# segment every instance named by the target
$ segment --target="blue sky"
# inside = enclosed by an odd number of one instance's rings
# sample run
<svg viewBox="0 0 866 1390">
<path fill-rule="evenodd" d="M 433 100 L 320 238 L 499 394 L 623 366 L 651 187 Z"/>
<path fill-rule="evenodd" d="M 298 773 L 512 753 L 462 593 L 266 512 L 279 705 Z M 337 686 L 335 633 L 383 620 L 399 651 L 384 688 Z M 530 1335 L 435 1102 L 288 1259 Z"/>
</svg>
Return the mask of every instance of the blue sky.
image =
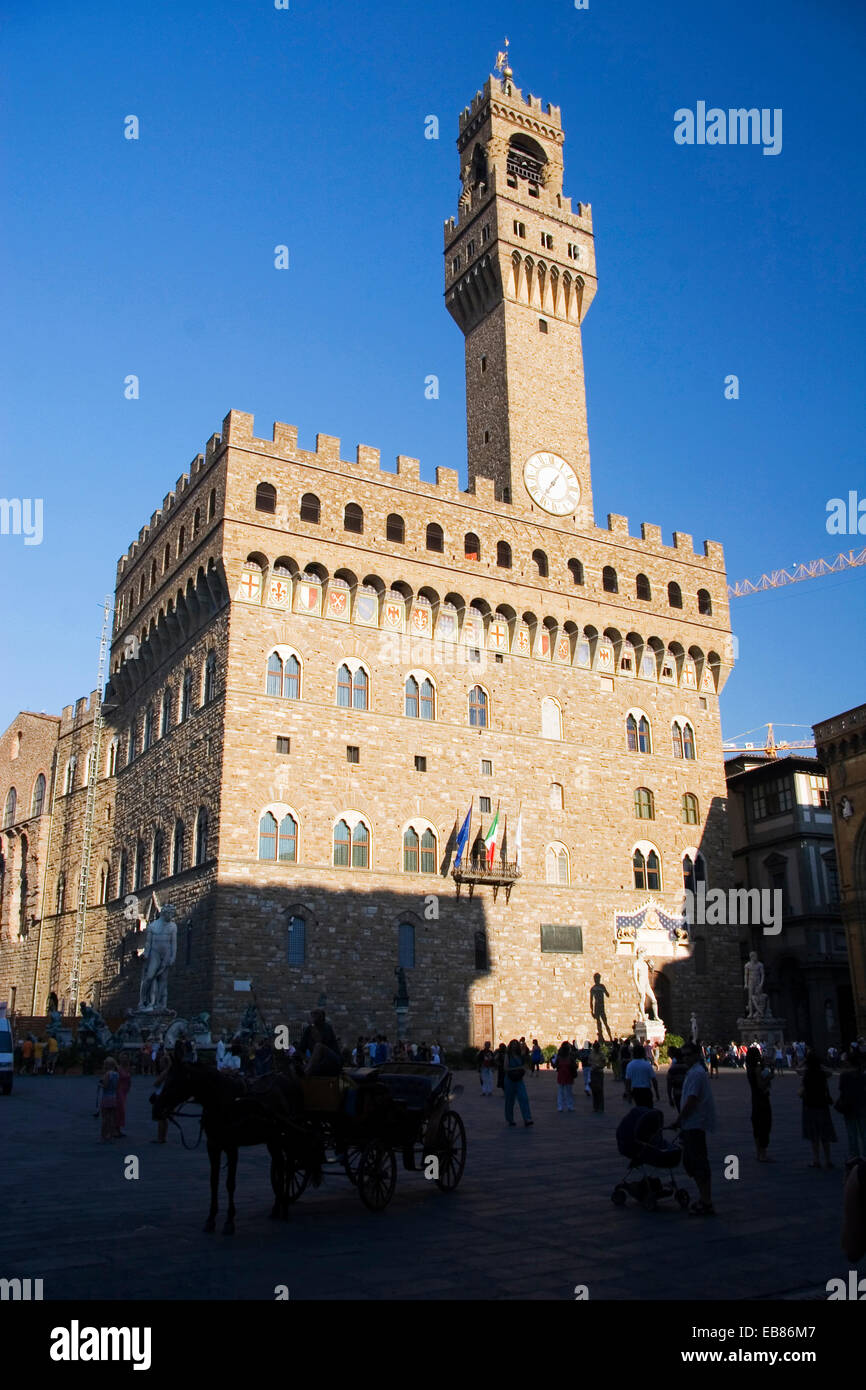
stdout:
<svg viewBox="0 0 866 1390">
<path fill-rule="evenodd" d="M 442 305 L 442 221 L 457 208 L 456 116 L 485 80 L 507 33 L 517 85 L 563 108 L 567 195 L 592 203 L 600 285 L 584 331 L 596 521 L 613 511 L 641 520 L 724 542 L 730 580 L 866 544 L 866 537 L 827 535 L 827 500 L 866 490 L 864 461 L 863 82 L 866 17 L 855 0 L 761 0 L 700 7 L 691 0 L 595 0 L 579 12 L 571 0 L 421 5 L 300 0 L 277 12 L 271 0 L 8 5 L 3 39 L 2 168 L 6 209 L 2 234 L 2 497 L 44 498 L 43 544 L 1 535 L 0 728 L 21 708 L 55 711 L 94 685 L 102 596 L 113 587 L 116 561 L 231 407 L 253 412 L 263 435 L 277 418 L 297 425 L 306 448 L 318 431 L 341 436 L 347 458 L 359 441 L 421 458 L 423 473 L 465 463 L 463 339 Z M 764 723 L 808 725 L 865 700 L 866 568 L 733 602 L 740 661 L 721 699 L 727 737 Z M 783 152 L 765 157 L 759 147 L 676 145 L 673 112 L 697 104 L 783 109 Z M 277 243 L 290 246 L 291 270 L 272 268 Z M 124 377 L 140 376 L 140 400 L 124 400 Z M 140 140 L 122 138 L 127 114 L 140 117 Z M 439 116 L 441 139 L 424 140 L 424 118 Z M 440 376 L 440 399 L 424 399 L 426 374 Z M 724 378 L 738 375 L 740 399 L 724 399 Z"/>
</svg>

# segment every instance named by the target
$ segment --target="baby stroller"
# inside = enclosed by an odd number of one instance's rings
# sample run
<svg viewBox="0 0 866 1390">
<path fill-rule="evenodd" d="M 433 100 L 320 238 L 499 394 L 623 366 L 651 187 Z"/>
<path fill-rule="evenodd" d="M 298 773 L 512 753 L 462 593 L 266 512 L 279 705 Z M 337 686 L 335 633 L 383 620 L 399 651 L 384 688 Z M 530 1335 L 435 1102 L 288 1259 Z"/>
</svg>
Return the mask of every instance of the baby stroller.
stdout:
<svg viewBox="0 0 866 1390">
<path fill-rule="evenodd" d="M 682 1209 L 687 1209 L 690 1200 L 688 1191 L 675 1183 L 674 1171 L 681 1163 L 682 1149 L 678 1143 L 666 1143 L 663 1137 L 664 1116 L 660 1110 L 636 1106 L 626 1115 L 617 1128 L 616 1135 L 619 1152 L 630 1161 L 625 1177 L 615 1186 L 610 1198 L 616 1207 L 625 1205 L 628 1196 L 641 1203 L 645 1210 L 654 1211 L 658 1201 L 673 1197 Z"/>
</svg>

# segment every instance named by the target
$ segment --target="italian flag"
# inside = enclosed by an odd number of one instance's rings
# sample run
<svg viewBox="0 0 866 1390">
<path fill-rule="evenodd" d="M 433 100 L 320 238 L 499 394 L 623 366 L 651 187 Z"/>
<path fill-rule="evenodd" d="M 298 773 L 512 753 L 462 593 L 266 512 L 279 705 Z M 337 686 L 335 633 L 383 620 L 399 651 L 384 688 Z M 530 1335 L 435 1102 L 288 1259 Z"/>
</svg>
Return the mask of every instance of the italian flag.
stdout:
<svg viewBox="0 0 866 1390">
<path fill-rule="evenodd" d="M 492 867 L 495 855 L 498 831 L 499 819 L 499 806 L 497 806 L 497 811 L 491 824 L 483 839 L 488 867 Z"/>
</svg>

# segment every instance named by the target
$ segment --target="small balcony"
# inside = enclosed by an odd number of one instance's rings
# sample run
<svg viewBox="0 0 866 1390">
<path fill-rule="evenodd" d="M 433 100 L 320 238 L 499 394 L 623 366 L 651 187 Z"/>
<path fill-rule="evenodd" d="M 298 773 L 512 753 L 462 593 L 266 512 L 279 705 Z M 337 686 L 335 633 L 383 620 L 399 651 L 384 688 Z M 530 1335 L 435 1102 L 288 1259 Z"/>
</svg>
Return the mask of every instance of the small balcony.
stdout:
<svg viewBox="0 0 866 1390">
<path fill-rule="evenodd" d="M 468 893 L 471 901 L 476 886 L 492 886 L 494 902 L 500 888 L 505 888 L 506 904 L 510 898 L 510 893 L 515 881 L 522 877 L 522 870 L 515 861 L 496 860 L 492 865 L 479 858 L 452 869 L 451 875 L 455 883 L 458 900 L 463 886 L 468 886 Z"/>
</svg>

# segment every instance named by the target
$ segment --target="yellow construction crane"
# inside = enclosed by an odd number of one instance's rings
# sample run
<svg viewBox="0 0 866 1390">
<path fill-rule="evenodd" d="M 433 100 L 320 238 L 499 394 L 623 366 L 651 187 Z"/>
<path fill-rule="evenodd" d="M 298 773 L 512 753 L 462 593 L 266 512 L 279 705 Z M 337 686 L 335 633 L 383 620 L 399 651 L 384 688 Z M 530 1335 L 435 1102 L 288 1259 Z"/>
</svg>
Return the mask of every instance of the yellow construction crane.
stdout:
<svg viewBox="0 0 866 1390">
<path fill-rule="evenodd" d="M 782 569 L 763 574 L 758 580 L 742 580 L 727 586 L 728 598 L 742 597 L 829 574 L 837 573 L 866 564 L 866 547 L 859 551 L 842 552 L 832 559 L 821 558 L 807 563 L 793 565 L 790 570 Z"/>
<path fill-rule="evenodd" d="M 785 740 L 776 741 L 774 735 L 774 725 L 769 722 L 738 736 L 737 739 L 745 739 L 749 734 L 758 732 L 759 728 L 767 730 L 766 738 L 762 744 L 747 743 L 740 747 L 735 740 L 725 740 L 723 744 L 723 751 L 743 751 L 763 753 L 771 758 L 777 758 L 779 751 L 789 751 L 795 749 L 815 748 L 814 739 L 793 741 Z M 788 726 L 792 727 L 809 727 L 807 726 Z"/>
</svg>

